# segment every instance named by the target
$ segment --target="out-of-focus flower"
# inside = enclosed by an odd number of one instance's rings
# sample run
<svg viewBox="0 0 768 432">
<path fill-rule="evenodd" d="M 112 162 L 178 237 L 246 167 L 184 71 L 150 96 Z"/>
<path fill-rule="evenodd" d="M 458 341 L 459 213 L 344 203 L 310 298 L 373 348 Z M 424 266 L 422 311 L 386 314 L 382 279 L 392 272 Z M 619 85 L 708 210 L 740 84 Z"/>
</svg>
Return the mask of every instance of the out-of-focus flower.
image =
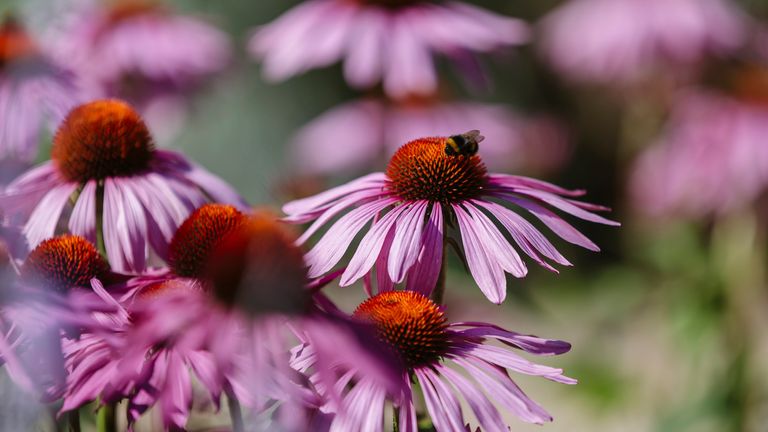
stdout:
<svg viewBox="0 0 768 432">
<path fill-rule="evenodd" d="M 345 77 L 352 86 L 360 88 L 370 87 L 381 81 L 388 95 L 398 98 L 413 94 L 430 94 L 438 88 L 433 56 L 439 54 L 462 61 L 469 55 L 524 43 L 528 38 L 528 28 L 521 20 L 501 16 L 462 2 L 452 1 L 435 3 L 422 1 L 336 0 L 309 0 L 295 7 L 271 23 L 260 28 L 254 33 L 249 45 L 251 55 L 264 61 L 264 75 L 271 80 L 283 80 L 311 69 L 330 65 L 343 59 Z"/>
<path fill-rule="evenodd" d="M 501 303 L 506 295 L 505 271 L 517 277 L 526 276 L 527 269 L 515 248 L 507 239 L 508 234 L 526 254 L 546 268 L 556 271 L 545 259 L 564 265 L 571 265 L 537 228 L 517 213 L 499 203 L 515 204 L 537 218 L 563 239 L 591 250 L 599 250 L 598 246 L 546 207 L 550 206 L 585 220 L 610 225 L 618 224 L 590 212 L 607 209 L 571 199 L 583 195 L 584 191 L 567 190 L 545 182 L 525 177 L 500 174 L 488 174 L 480 156 L 471 154 L 447 155 L 448 140 L 479 143 L 483 138 L 474 131 L 460 136 L 423 138 L 406 143 L 392 157 L 385 173 L 373 173 L 315 196 L 287 203 L 283 209 L 291 223 L 315 221 L 299 240 L 303 243 L 340 213 L 347 212 L 335 222 L 307 255 L 311 278 L 325 274 L 339 262 L 355 237 L 373 221 L 341 277 L 341 286 L 351 285 L 376 266 L 380 289 L 386 289 L 405 280 L 407 288 L 427 294 L 435 286 L 443 260 L 443 247 L 448 228 L 458 228 L 469 269 L 483 293 L 494 303 Z"/>
<path fill-rule="evenodd" d="M 73 109 L 63 122 L 55 136 L 50 161 L 30 170 L 11 183 L 0 197 L 0 209 L 10 216 L 21 215 L 26 222 L 24 232 L 32 247 L 54 234 L 64 209 L 72 206 L 68 216 L 68 232 L 80 235 L 96 243 L 102 241 L 112 268 L 117 271 L 145 269 L 149 247 L 163 259 L 166 255 L 167 245 L 175 231 L 192 210 L 211 199 L 244 207 L 245 203 L 233 189 L 220 179 L 176 153 L 155 148 L 147 127 L 139 116 L 129 105 L 117 100 L 101 100 L 88 103 Z"/>
<path fill-rule="evenodd" d="M 493 402 L 526 422 L 541 423 L 551 421 L 552 417 L 540 406 L 527 397 L 509 376 L 508 371 L 545 378 L 559 383 L 576 384 L 575 380 L 563 375 L 562 370 L 533 363 L 513 352 L 509 347 L 521 350 L 534 355 L 559 355 L 571 350 L 569 343 L 511 332 L 490 324 L 478 322 L 448 323 L 441 308 L 432 301 L 418 293 L 410 291 L 387 291 L 379 294 L 363 302 L 354 313 L 354 317 L 374 324 L 380 339 L 387 343 L 401 359 L 404 366 L 401 378 L 406 387 L 405 393 L 393 394 L 364 377 L 351 383 L 352 374 L 347 374 L 336 386 L 347 389 L 340 404 L 329 403 L 324 409 L 337 413 L 330 427 L 331 431 L 346 431 L 353 430 L 382 431 L 386 402 L 391 401 L 395 408 L 395 417 L 399 424 L 399 430 L 406 432 L 418 432 L 415 401 L 423 397 L 429 415 L 435 428 L 440 431 L 460 431 L 471 430 L 461 408 L 460 397 L 466 400 L 476 417 L 482 430 L 499 431 L 510 429 Z M 303 361 L 311 364 L 313 354 L 308 350 Z M 422 396 L 415 396 L 413 383 L 418 383 Z M 490 340 L 500 341 L 506 348 L 489 344 Z M 448 365 L 461 367 L 461 372 Z"/>
<path fill-rule="evenodd" d="M 98 398 L 107 404 L 128 397 L 128 412 L 131 423 L 152 406 L 159 407 L 166 427 L 185 427 L 192 403 L 192 374 L 199 379 L 217 406 L 222 392 L 256 410 L 268 408 L 267 402 L 281 401 L 317 406 L 321 403 L 318 396 L 289 364 L 289 348 L 299 340 L 305 340 L 321 353 L 323 360 L 335 364 L 341 359 L 358 362 L 379 383 L 396 378 L 395 373 L 376 379 L 395 367 L 381 365 L 388 356 L 362 348 L 371 345 L 355 328 L 357 324 L 328 316 L 312 306 L 311 289 L 317 285 L 308 282 L 301 251 L 275 220 L 262 214 L 247 216 L 229 205 L 207 204 L 194 212 L 179 228 L 170 246 L 170 269 L 155 271 L 128 281 L 119 302 L 123 311 L 115 317 L 112 331 L 84 335 L 67 346 L 67 363 L 71 371 L 63 410 L 73 409 Z"/>
<path fill-rule="evenodd" d="M 656 144 L 647 150 L 637 161 L 630 184 L 634 204 L 642 211 L 655 216 L 673 214 L 701 217 L 714 213 L 720 213 L 747 205 L 755 200 L 768 186 L 768 105 L 764 102 L 742 100 L 711 92 L 693 91 L 679 95 L 665 132 Z"/>
<path fill-rule="evenodd" d="M 190 93 L 224 70 L 230 64 L 231 46 L 227 35 L 199 18 L 177 14 L 158 0 L 117 0 L 108 2 L 98 1 L 87 1 L 68 13 L 50 34 L 51 44 L 58 59 L 73 67 L 95 94 L 124 99 L 135 105 L 150 124 L 152 130 L 164 137 L 174 135 L 185 118 Z"/>
<path fill-rule="evenodd" d="M 348 103 L 328 111 L 300 130 L 294 141 L 294 157 L 302 172 L 316 174 L 328 174 L 361 170 L 372 166 L 385 157 L 390 157 L 401 145 L 414 137 L 425 136 L 452 129 L 457 132 L 478 128 L 488 137 L 487 144 L 482 146 L 479 153 L 487 161 L 490 169 L 511 169 L 537 172 L 555 170 L 567 158 L 569 147 L 565 131 L 554 119 L 543 117 L 525 117 L 504 106 L 464 102 L 443 103 L 436 99 L 414 99 L 408 102 L 394 103 L 373 99 L 365 99 Z"/>
<path fill-rule="evenodd" d="M 93 314 L 112 312 L 108 293 L 103 289 L 98 279 L 109 280 L 114 277 L 94 246 L 82 237 L 66 235 L 46 240 L 38 245 L 24 260 L 17 278 L 3 288 L 2 299 L 0 306 L 0 360 L 4 360 L 12 379 L 24 389 L 48 401 L 59 398 L 64 390 L 65 376 L 61 334 L 77 333 L 81 328 L 88 328 L 93 331 L 101 326 Z"/>
<path fill-rule="evenodd" d="M 19 22 L 8 16 L 0 25 L 0 165 L 0 183 L 6 183 L 10 174 L 16 175 L 35 159 L 42 131 L 47 127 L 52 131 L 66 114 L 78 101 L 78 94 L 73 75 L 52 62 Z"/>
<path fill-rule="evenodd" d="M 748 25 L 746 18 L 731 2 L 720 0 L 571 0 L 545 18 L 542 24 L 543 38 L 541 47 L 548 60 L 566 76 L 577 80 L 624 83 L 638 79 L 658 70 L 675 73 L 683 66 L 695 65 L 707 54 L 719 55 L 734 50 L 744 42 Z"/>
</svg>

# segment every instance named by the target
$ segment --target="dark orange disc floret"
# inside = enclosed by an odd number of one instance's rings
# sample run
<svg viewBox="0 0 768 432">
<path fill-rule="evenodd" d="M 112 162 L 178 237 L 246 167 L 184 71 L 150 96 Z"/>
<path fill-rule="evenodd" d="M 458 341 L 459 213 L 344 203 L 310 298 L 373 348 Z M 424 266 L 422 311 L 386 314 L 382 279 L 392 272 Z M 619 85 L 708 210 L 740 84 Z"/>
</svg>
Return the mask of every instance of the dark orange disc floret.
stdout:
<svg viewBox="0 0 768 432">
<path fill-rule="evenodd" d="M 73 287 L 88 287 L 92 278 L 104 277 L 110 268 L 93 244 L 80 236 L 68 235 L 63 235 L 46 240 L 41 243 L 28 255 L 21 269 L 22 278 L 33 283 L 40 283 L 59 292 L 64 292 Z"/>
<path fill-rule="evenodd" d="M 487 171 L 479 155 L 447 155 L 445 151 L 447 137 L 432 137 L 414 140 L 402 146 L 392 157 L 387 168 L 386 173 L 390 180 L 390 190 L 405 200 L 425 200 L 446 204 L 455 203 L 479 196 L 487 184 Z"/>
<path fill-rule="evenodd" d="M 170 279 L 170 280 L 163 281 L 151 284 L 145 287 L 136 295 L 139 300 L 150 300 L 157 299 L 165 295 L 177 293 L 181 294 L 196 291 L 200 291 L 204 288 L 200 284 L 196 284 L 189 280 Z"/>
<path fill-rule="evenodd" d="M 166 8 L 157 0 L 119 0 L 111 4 L 108 8 L 105 22 L 109 25 L 114 25 L 123 21 L 129 20 L 136 17 L 164 13 Z"/>
<path fill-rule="evenodd" d="M 246 220 L 246 216 L 233 206 L 221 204 L 205 204 L 192 213 L 177 230 L 170 244 L 168 262 L 174 273 L 182 277 L 198 278 L 202 276 L 211 253 L 217 243 L 227 234 Z"/>
<path fill-rule="evenodd" d="M 226 305 L 239 308 L 250 315 L 273 313 L 301 314 L 306 311 L 309 304 L 310 294 L 306 287 L 308 281 L 307 272 L 302 250 L 296 244 L 296 236 L 272 214 L 267 212 L 257 212 L 237 228 L 230 233 L 218 243 L 207 266 L 206 279 L 211 285 L 216 298 Z"/>
<path fill-rule="evenodd" d="M 60 126 L 54 138 L 51 157 L 62 175 L 70 181 L 83 182 L 111 177 L 122 177 L 136 175 L 146 170 L 154 155 L 154 146 L 149 130 L 137 112 L 127 103 L 117 100 L 98 100 L 78 106 L 69 113 Z"/>
<path fill-rule="evenodd" d="M 391 291 L 381 293 L 367 300 L 358 306 L 354 313 L 355 317 L 373 323 L 380 338 L 394 348 L 409 368 L 424 366 L 432 364 L 445 354 L 449 345 L 448 336 L 446 331 L 447 323 L 443 313 L 435 303 L 426 297 L 418 293 L 410 291 Z"/>
<path fill-rule="evenodd" d="M 36 57 L 39 53 L 38 47 L 20 23 L 8 15 L 0 25 L 0 70 L 6 65 L 18 61 Z"/>
</svg>

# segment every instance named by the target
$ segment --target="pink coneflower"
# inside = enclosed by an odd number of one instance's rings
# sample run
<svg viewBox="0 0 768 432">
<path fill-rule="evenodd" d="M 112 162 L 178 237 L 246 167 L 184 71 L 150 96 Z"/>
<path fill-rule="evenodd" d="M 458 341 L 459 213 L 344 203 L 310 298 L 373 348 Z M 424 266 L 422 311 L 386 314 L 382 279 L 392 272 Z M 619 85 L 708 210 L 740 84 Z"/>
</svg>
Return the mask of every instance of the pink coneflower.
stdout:
<svg viewBox="0 0 768 432">
<path fill-rule="evenodd" d="M 656 216 L 674 214 L 701 217 L 741 208 L 755 201 L 768 188 L 768 147 L 765 140 L 768 135 L 768 104 L 763 101 L 744 100 L 717 94 L 713 92 L 694 91 L 679 95 L 666 130 L 656 143 L 640 156 L 635 166 L 630 185 L 633 200 L 638 209 L 648 214 Z M 750 91 L 748 97 L 764 96 L 768 94 Z"/>
<path fill-rule="evenodd" d="M 187 117 L 191 96 L 227 68 L 230 62 L 231 48 L 228 35 L 202 19 L 177 13 L 169 6 L 158 0 L 119 0 L 106 2 L 87 0 L 61 19 L 61 23 L 50 33 L 51 45 L 58 59 L 73 67 L 93 94 L 127 100 L 144 116 L 160 143 L 178 133 Z"/>
<path fill-rule="evenodd" d="M 227 36 L 221 31 L 197 18 L 175 14 L 169 8 L 154 0 L 119 0 L 106 3 L 94 2 L 79 10 L 74 18 L 55 34 L 57 53 L 86 77 L 111 88 L 112 94 L 123 97 L 128 93 L 165 86 L 187 88 L 191 85 L 195 85 L 226 67 L 230 56 L 230 48 Z"/>
<path fill-rule="evenodd" d="M 401 359 L 403 366 L 401 380 L 406 386 L 404 393 L 393 394 L 362 376 L 354 382 L 349 381 L 351 374 L 345 375 L 346 380 L 338 383 L 341 388 L 348 387 L 340 404 L 336 406 L 332 403 L 325 410 L 337 413 L 330 427 L 331 431 L 363 430 L 368 431 L 382 431 L 386 404 L 390 401 L 395 409 L 395 418 L 402 432 L 417 432 L 416 405 L 422 396 L 434 427 L 439 431 L 457 431 L 474 430 L 462 411 L 460 398 L 464 399 L 473 411 L 483 431 L 503 431 L 510 430 L 494 403 L 527 422 L 540 423 L 551 421 L 552 417 L 540 406 L 527 397 L 507 373 L 511 371 L 527 375 L 538 376 L 560 383 L 575 384 L 576 380 L 564 376 L 562 370 L 532 363 L 512 351 L 510 347 L 536 355 L 560 355 L 570 350 L 570 343 L 511 332 L 490 324 L 478 322 L 448 323 L 441 308 L 423 295 L 410 291 L 387 291 L 379 294 L 363 302 L 354 313 L 355 318 L 375 324 L 378 335 Z M 302 362 L 311 364 L 312 353 L 308 352 Z M 421 397 L 414 394 L 414 384 L 418 384 L 422 393 Z M 502 346 L 489 344 L 491 340 L 501 342 Z"/>
<path fill-rule="evenodd" d="M 64 390 L 64 374 L 60 332 L 68 334 L 76 333 L 82 328 L 96 329 L 99 325 L 92 314 L 111 311 L 111 305 L 103 299 L 110 297 L 103 289 L 91 289 L 94 283 L 100 284 L 99 278 L 110 280 L 114 277 L 94 246 L 82 237 L 65 235 L 46 240 L 38 245 L 26 258 L 20 268 L 18 277 L 3 287 L 0 306 L 0 357 L 7 361 L 11 377 L 25 390 L 42 395 L 43 400 L 52 400 L 58 398 Z"/>
<path fill-rule="evenodd" d="M 68 365 L 71 371 L 63 410 L 72 409 L 97 398 L 105 402 L 115 402 L 125 396 L 128 400 L 128 415 L 131 423 L 153 406 L 159 407 L 165 427 L 184 427 L 192 405 L 192 375 L 200 380 L 217 406 L 222 393 L 226 392 L 230 402 L 238 400 L 256 411 L 272 406 L 275 402 L 320 404 L 319 398 L 299 375 L 289 367 L 289 348 L 296 339 L 290 329 L 310 340 L 325 362 L 344 356 L 353 356 L 345 360 L 358 362 L 378 382 L 384 383 L 382 362 L 388 358 L 373 350 L 363 351 L 365 333 L 358 333 L 353 323 L 323 315 L 312 306 L 311 291 L 318 283 L 308 283 L 301 250 L 274 219 L 259 213 L 248 217 L 230 205 L 208 204 L 195 211 L 178 230 L 170 246 L 170 269 L 130 280 L 120 301 L 123 312 L 115 321 L 110 335 L 103 332 L 84 335 L 67 347 Z"/>
<path fill-rule="evenodd" d="M 78 100 L 78 95 L 73 76 L 49 60 L 39 46 L 19 23 L 11 17 L 7 17 L 0 25 L 0 160 L 4 163 L 0 167 L 0 183 L 6 183 L 9 172 L 18 173 L 9 163 L 16 162 L 24 168 L 35 159 L 42 131 L 47 127 L 52 131 L 58 123 Z"/>
<path fill-rule="evenodd" d="M 743 43 L 748 28 L 745 16 L 730 2 L 719 0 L 571 0 L 545 18 L 542 24 L 543 35 L 542 50 L 551 63 L 565 75 L 574 79 L 601 82 L 631 82 L 658 70 L 678 73 L 679 67 L 695 65 L 707 54 L 719 55 L 733 50 Z"/>
<path fill-rule="evenodd" d="M 0 197 L 0 207 L 7 215 L 22 214 L 26 221 L 24 232 L 31 246 L 53 235 L 65 208 L 72 208 L 67 218 L 69 231 L 95 242 L 103 242 L 109 262 L 116 271 L 145 269 L 149 246 L 161 257 L 165 257 L 168 243 L 175 230 L 191 211 L 203 203 L 212 200 L 246 206 L 236 192 L 220 179 L 176 153 L 155 148 L 147 127 L 139 116 L 129 105 L 117 100 L 102 100 L 88 103 L 73 109 L 61 125 L 55 136 L 51 153 L 51 160 L 27 172 L 14 181 Z"/>
<path fill-rule="evenodd" d="M 365 275 L 376 265 L 380 287 L 388 288 L 405 280 L 408 288 L 428 294 L 437 281 L 443 259 L 443 246 L 458 234 L 447 229 L 459 230 L 468 267 L 486 298 L 500 304 L 506 296 L 506 272 L 518 277 L 526 276 L 527 268 L 506 236 L 511 236 L 520 249 L 545 268 L 555 270 L 545 259 L 564 265 L 570 264 L 542 234 L 539 230 L 517 213 L 501 204 L 514 204 L 534 216 L 566 241 L 597 251 L 598 247 L 548 208 L 550 206 L 585 220 L 610 225 L 618 224 L 590 212 L 606 208 L 573 200 L 585 192 L 567 190 L 545 182 L 525 177 L 488 173 L 480 156 L 469 153 L 452 155 L 445 149 L 450 141 L 476 145 L 484 138 L 474 131 L 460 136 L 423 138 L 406 143 L 392 157 L 385 173 L 374 173 L 315 196 L 286 204 L 283 209 L 292 223 L 315 221 L 299 240 L 303 243 L 338 214 L 349 211 L 330 226 L 327 232 L 307 255 L 311 278 L 327 273 L 338 263 L 354 239 L 369 222 L 373 222 L 341 277 L 341 286 L 349 285 Z"/>
<path fill-rule="evenodd" d="M 553 119 L 540 116 L 525 116 L 501 105 L 458 102 L 443 102 L 436 98 L 413 98 L 406 102 L 389 102 L 373 99 L 358 100 L 339 106 L 323 114 L 300 130 L 294 140 L 294 156 L 301 171 L 313 174 L 334 174 L 340 172 L 359 171 L 373 166 L 383 157 L 390 157 L 402 143 L 415 136 L 429 136 L 438 131 L 453 130 L 459 132 L 469 130 L 474 126 L 483 131 L 488 144 L 482 146 L 479 153 L 487 161 L 490 169 L 508 169 L 534 171 L 549 171 L 557 168 L 567 157 L 569 144 L 563 128 Z M 340 147 L 339 140 L 340 135 L 354 145 Z"/>
<path fill-rule="evenodd" d="M 311 69 L 330 65 L 340 60 L 344 60 L 344 74 L 349 84 L 361 88 L 369 87 L 381 81 L 388 95 L 397 98 L 413 94 L 430 94 L 437 89 L 437 78 L 433 58 L 436 53 L 460 60 L 469 54 L 490 51 L 527 42 L 528 32 L 526 25 L 519 20 L 501 16 L 469 4 L 452 1 L 435 3 L 422 1 L 340 0 L 309 0 L 295 7 L 271 23 L 258 29 L 249 43 L 250 52 L 264 63 L 264 75 L 271 80 L 282 80 Z"/>
</svg>

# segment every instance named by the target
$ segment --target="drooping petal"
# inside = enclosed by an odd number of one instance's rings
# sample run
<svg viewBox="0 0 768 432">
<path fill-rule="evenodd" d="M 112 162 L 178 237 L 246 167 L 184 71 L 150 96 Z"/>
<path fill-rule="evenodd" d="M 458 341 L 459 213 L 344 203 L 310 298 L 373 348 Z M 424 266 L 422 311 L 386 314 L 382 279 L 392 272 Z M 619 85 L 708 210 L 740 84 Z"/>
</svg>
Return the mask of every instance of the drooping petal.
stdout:
<svg viewBox="0 0 768 432">
<path fill-rule="evenodd" d="M 84 186 L 80 193 L 70 216 L 68 225 L 70 233 L 81 236 L 94 243 L 96 240 L 96 220 L 97 216 L 96 197 L 97 183 L 94 181 L 89 181 Z"/>
<path fill-rule="evenodd" d="M 565 341 L 540 338 L 532 335 L 525 335 L 506 330 L 493 324 L 478 322 L 460 322 L 451 324 L 451 328 L 463 335 L 470 337 L 488 337 L 496 339 L 520 349 L 526 352 L 537 355 L 558 355 L 568 352 L 571 348 L 571 344 Z M 470 327 L 465 329 L 458 329 L 462 327 Z"/>
<path fill-rule="evenodd" d="M 506 432 L 507 430 L 499 412 L 487 397 L 471 382 L 455 371 L 443 365 L 437 365 L 438 372 L 444 375 L 447 379 L 465 399 L 475 414 L 481 426 L 484 431 Z"/>
<path fill-rule="evenodd" d="M 494 303 L 499 304 L 504 301 L 506 294 L 506 281 L 503 269 L 499 263 L 491 257 L 486 245 L 476 232 L 472 226 L 473 220 L 460 205 L 452 205 L 458 221 L 468 266 L 473 277 L 481 290 L 490 301 Z"/>
<path fill-rule="evenodd" d="M 426 296 L 429 296 L 437 283 L 442 268 L 443 252 L 443 217 L 441 205 L 432 205 L 431 212 L 429 220 L 426 225 L 421 242 L 422 247 L 417 261 L 411 268 L 407 279 L 406 288 L 409 290 L 418 292 Z"/>
<path fill-rule="evenodd" d="M 41 242 L 53 236 L 61 214 L 70 197 L 77 187 L 77 183 L 65 183 L 53 187 L 43 198 L 35 208 L 28 220 L 23 231 L 27 238 L 31 248 L 35 247 Z"/>
<path fill-rule="evenodd" d="M 542 365 L 536 364 L 524 359 L 516 354 L 507 350 L 493 346 L 476 344 L 466 352 L 467 355 L 516 372 L 528 375 L 536 376 L 540 376 L 553 381 L 568 384 L 575 384 L 577 381 L 564 375 L 562 369 L 554 368 Z"/>
<path fill-rule="evenodd" d="M 306 259 L 310 267 L 308 277 L 317 277 L 332 269 L 345 253 L 353 239 L 366 224 L 378 213 L 393 203 L 393 199 L 384 199 L 364 204 L 348 213 L 338 220 L 307 254 Z"/>
<path fill-rule="evenodd" d="M 395 225 L 395 233 L 389 255 L 387 265 L 390 278 L 396 283 L 402 282 L 406 275 L 407 271 L 411 268 L 418 258 L 421 247 L 421 239 L 424 226 L 426 210 L 428 206 L 428 201 L 417 201 L 407 209 L 404 213 L 397 221 Z"/>
<path fill-rule="evenodd" d="M 507 374 L 496 367 L 481 361 L 471 361 L 461 358 L 457 358 L 453 360 L 465 369 L 486 391 L 491 397 L 524 421 L 531 423 L 541 424 L 552 421 L 552 417 L 544 409 L 529 398 L 515 383 Z"/>
<path fill-rule="evenodd" d="M 409 205 L 402 205 L 394 208 L 385 215 L 379 220 L 375 222 L 371 228 L 362 239 L 357 249 L 340 280 L 340 286 L 348 286 L 370 271 L 380 254 L 384 245 L 386 239 L 393 227 L 405 211 L 409 209 Z"/>
<path fill-rule="evenodd" d="M 413 372 L 421 386 L 428 412 L 437 430 L 454 431 L 464 431 L 464 423 L 460 405 L 458 400 L 455 395 L 451 392 L 434 372 L 427 368 L 418 368 Z"/>
</svg>

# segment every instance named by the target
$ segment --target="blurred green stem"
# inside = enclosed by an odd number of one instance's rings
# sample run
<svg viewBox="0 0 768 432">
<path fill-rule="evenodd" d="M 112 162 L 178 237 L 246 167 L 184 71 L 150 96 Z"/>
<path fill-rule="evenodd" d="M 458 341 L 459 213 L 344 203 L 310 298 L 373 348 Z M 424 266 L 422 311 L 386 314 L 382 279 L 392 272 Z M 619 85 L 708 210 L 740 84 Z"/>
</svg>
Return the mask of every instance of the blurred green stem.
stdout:
<svg viewBox="0 0 768 432">
<path fill-rule="evenodd" d="M 104 183 L 99 181 L 96 191 L 96 213 L 95 226 L 96 246 L 103 258 L 108 261 L 105 245 L 103 229 L 104 189 Z"/>
<path fill-rule="evenodd" d="M 432 292 L 431 298 L 436 304 L 441 305 L 443 301 L 445 291 L 446 273 L 446 266 L 447 240 L 444 236 L 443 243 L 443 248 L 441 262 L 441 269 L 438 278 L 437 282 Z"/>
<path fill-rule="evenodd" d="M 116 415 L 116 408 L 114 403 L 108 403 L 103 406 L 98 412 L 97 419 L 97 432 L 117 432 Z"/>
<path fill-rule="evenodd" d="M 81 432 L 80 419 L 79 410 L 73 410 L 67 413 L 69 432 Z"/>
<path fill-rule="evenodd" d="M 227 389 L 226 392 L 230 417 L 232 426 L 232 432 L 245 432 L 243 417 L 241 408 L 239 402 L 234 393 L 231 389 Z"/>
</svg>

